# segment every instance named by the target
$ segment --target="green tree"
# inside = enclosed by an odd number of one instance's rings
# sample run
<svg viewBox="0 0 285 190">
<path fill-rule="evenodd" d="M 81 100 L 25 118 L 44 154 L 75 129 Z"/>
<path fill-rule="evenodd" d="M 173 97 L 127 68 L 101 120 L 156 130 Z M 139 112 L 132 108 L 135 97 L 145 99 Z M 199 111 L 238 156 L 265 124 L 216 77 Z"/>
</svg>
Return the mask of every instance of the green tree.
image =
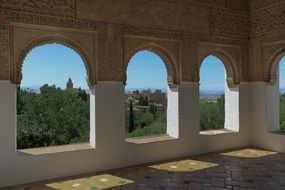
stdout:
<svg viewBox="0 0 285 190">
<path fill-rule="evenodd" d="M 55 86 L 43 85 L 40 89 L 40 93 L 38 94 L 27 91 L 22 91 L 18 93 L 18 97 L 21 99 L 23 106 L 21 115 L 18 115 L 17 124 L 18 122 L 17 139 L 17 145 L 19 149 L 46 146 L 68 144 L 74 142 L 87 142 L 89 135 L 89 102 L 84 101 L 79 94 L 78 90 L 63 90 Z"/>
<path fill-rule="evenodd" d="M 200 101 L 200 124 L 201 130 L 218 129 L 220 129 L 224 128 L 224 116 L 225 118 L 224 101 L 225 103 L 224 95 L 221 95 L 217 100 L 217 102 Z"/>
<path fill-rule="evenodd" d="M 142 128 L 146 126 L 149 126 L 153 123 L 154 119 L 153 115 L 151 113 L 147 112 L 145 112 L 145 113 L 141 115 L 140 119 L 141 127 Z"/>
<path fill-rule="evenodd" d="M 85 90 L 82 90 L 80 87 L 78 90 L 78 94 L 82 99 L 83 100 L 87 102 L 88 96 Z"/>
<path fill-rule="evenodd" d="M 151 103 L 150 102 L 149 108 L 149 112 L 155 117 L 156 117 L 157 107 L 155 104 Z"/>
<path fill-rule="evenodd" d="M 285 94 L 280 94 L 280 114 L 279 112 L 280 118 L 280 122 L 279 120 L 280 124 L 280 130 L 285 132 Z"/>
<path fill-rule="evenodd" d="M 135 126 L 134 119 L 135 121 L 133 110 L 133 103 L 134 102 L 130 101 L 130 105 L 129 110 L 130 108 L 129 113 L 129 128 L 128 132 L 131 133 L 135 130 Z"/>
</svg>

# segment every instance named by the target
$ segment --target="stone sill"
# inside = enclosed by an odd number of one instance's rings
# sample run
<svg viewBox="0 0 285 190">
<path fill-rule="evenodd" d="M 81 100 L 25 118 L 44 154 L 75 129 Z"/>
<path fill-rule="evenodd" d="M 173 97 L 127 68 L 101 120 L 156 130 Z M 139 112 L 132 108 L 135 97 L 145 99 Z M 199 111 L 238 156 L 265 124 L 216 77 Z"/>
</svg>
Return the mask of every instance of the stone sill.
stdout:
<svg viewBox="0 0 285 190">
<path fill-rule="evenodd" d="M 124 140 L 128 143 L 137 144 L 144 144 L 156 142 L 167 141 L 172 140 L 176 140 L 177 138 L 172 137 L 166 134 L 161 135 L 147 136 L 141 137 L 137 137 L 127 138 Z"/>
<path fill-rule="evenodd" d="M 274 134 L 281 135 L 285 135 L 285 131 L 284 131 L 278 130 L 280 131 L 272 131 L 269 133 Z"/>
<path fill-rule="evenodd" d="M 38 155 L 49 154 L 66 152 L 82 150 L 86 150 L 95 149 L 88 143 L 80 143 L 76 144 L 73 144 L 56 146 L 44 147 L 34 148 L 17 150 L 17 155 L 21 156 L 24 155 Z"/>
<path fill-rule="evenodd" d="M 200 131 L 199 134 L 202 135 L 210 136 L 213 135 L 218 135 L 225 134 L 238 133 L 238 131 L 236 131 L 225 129 L 215 129 L 217 130 L 212 130 Z"/>
</svg>

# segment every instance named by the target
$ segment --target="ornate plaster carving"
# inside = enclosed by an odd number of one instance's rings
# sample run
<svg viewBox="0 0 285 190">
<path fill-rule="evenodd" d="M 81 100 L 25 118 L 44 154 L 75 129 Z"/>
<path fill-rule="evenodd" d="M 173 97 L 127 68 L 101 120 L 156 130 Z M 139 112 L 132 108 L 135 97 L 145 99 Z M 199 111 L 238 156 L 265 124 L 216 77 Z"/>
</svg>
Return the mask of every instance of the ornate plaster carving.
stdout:
<svg viewBox="0 0 285 190">
<path fill-rule="evenodd" d="M 239 72 L 241 57 L 241 52 L 239 47 L 231 46 L 233 47 L 215 44 L 200 43 L 198 47 L 198 65 L 197 76 L 198 81 L 196 82 L 199 82 L 200 78 L 199 74 L 202 63 L 205 58 L 210 55 L 213 55 L 219 58 L 223 63 L 224 64 L 227 76 L 226 80 L 229 87 L 231 88 L 236 86 L 239 85 L 240 81 L 240 72 Z"/>
<path fill-rule="evenodd" d="M 23 11 L 25 12 L 42 14 L 59 16 L 68 17 L 74 17 L 75 15 L 75 0 L 1 0 L 0 3 L 0 7 L 7 9 L 19 11 Z"/>
<path fill-rule="evenodd" d="M 278 33 L 283 32 L 285 31 L 285 3 L 284 1 L 280 1 L 280 3 L 276 4 L 273 6 L 267 7 L 263 9 L 257 11 L 253 11 L 251 15 L 251 35 L 254 37 L 259 37 Z"/>
<path fill-rule="evenodd" d="M 270 43 L 264 43 L 262 49 L 262 56 L 263 63 L 262 61 L 263 69 L 263 81 L 273 83 L 275 83 L 277 80 L 278 72 L 277 74 L 279 64 L 282 57 L 285 56 L 285 41 L 283 40 L 279 41 Z"/>
<path fill-rule="evenodd" d="M 0 56 L 0 80 L 5 80 L 9 79 L 9 68 L 8 59 L 5 57 Z"/>
<path fill-rule="evenodd" d="M 248 38 L 249 34 L 250 25 L 249 20 L 249 16 L 247 12 L 234 12 L 222 9 L 211 9 L 211 33 L 215 35 L 219 35 L 232 37 L 239 38 Z"/>
<path fill-rule="evenodd" d="M 123 81 L 126 85 L 127 78 L 126 73 L 128 64 L 133 55 L 134 55 L 138 52 L 144 50 L 148 50 L 153 52 L 160 56 L 166 66 L 168 74 L 168 82 L 170 86 L 175 85 L 180 83 L 179 76 L 179 63 L 180 47 L 179 42 L 175 41 L 168 41 L 164 39 L 152 39 L 143 37 L 133 36 L 127 36 L 125 37 L 124 48 L 124 79 Z M 177 52 L 176 57 L 175 55 L 170 53 L 169 48 L 173 49 L 171 50 L 176 50 Z"/>
<path fill-rule="evenodd" d="M 35 47 L 40 46 L 44 44 L 57 43 L 62 44 L 73 49 L 75 51 L 81 56 L 86 67 L 87 75 L 87 81 L 90 87 L 92 87 L 96 82 L 96 75 L 95 70 L 96 72 L 95 64 L 93 61 L 92 56 L 90 56 L 81 44 L 75 40 L 66 36 L 55 33 L 49 33 L 51 34 L 41 35 L 36 35 L 30 40 L 25 41 L 24 45 L 21 47 L 17 54 L 12 53 L 13 57 L 11 65 L 11 80 L 13 83 L 20 84 L 22 77 L 22 68 L 23 62 L 27 54 Z M 12 49 L 11 52 L 15 52 Z"/>
<path fill-rule="evenodd" d="M 123 81 L 123 35 L 120 27 L 118 27 L 111 25 L 103 25 L 99 28 L 98 33 L 98 45 L 97 49 L 98 55 L 98 66 L 99 66 L 98 70 L 99 74 L 98 75 L 98 79 L 102 81 Z"/>
<path fill-rule="evenodd" d="M 88 74 L 90 81 L 102 80 L 105 81 L 126 81 L 125 73 L 127 65 L 125 60 L 127 59 L 124 53 L 125 49 L 124 36 L 140 36 L 140 38 L 150 38 L 147 43 L 141 45 L 141 47 L 154 51 L 169 62 L 168 70 L 171 74 L 170 82 L 179 84 L 180 80 L 187 81 L 195 81 L 198 79 L 197 70 L 199 69 L 198 62 L 198 53 L 197 44 L 199 41 L 224 44 L 236 45 L 244 42 L 248 32 L 247 15 L 246 11 L 230 11 L 226 7 L 222 8 L 212 5 L 207 6 L 195 3 L 195 6 L 203 6 L 210 11 L 210 19 L 208 20 L 211 24 L 211 36 L 207 33 L 195 33 L 172 30 L 166 30 L 128 25 L 124 24 L 110 24 L 102 22 L 72 18 L 74 13 L 73 6 L 74 0 L 63 0 L 57 1 L 53 0 L 44 5 L 42 3 L 48 0 L 40 0 L 33 5 L 28 4 L 35 1 L 23 0 L 25 1 L 14 0 L 10 1 L 6 0 L 0 3 L 0 46 L 7 50 L 10 46 L 9 39 L 13 40 L 14 37 L 10 38 L 9 33 L 9 27 L 10 23 L 22 23 L 46 26 L 51 29 L 50 33 L 57 33 L 52 28 L 57 27 L 64 28 L 68 30 L 76 29 L 90 31 L 98 31 L 98 40 L 96 43 L 97 47 L 96 52 L 96 64 L 93 63 L 93 72 Z M 158 43 L 157 39 L 163 39 L 163 41 L 175 42 L 175 48 L 168 48 Z M 19 83 L 21 76 L 17 73 L 13 73 L 17 70 L 11 70 L 11 81 Z M 22 3 L 23 8 L 18 5 L 13 5 L 13 1 Z M 11 69 L 19 67 L 14 65 L 16 61 L 12 61 Z M 86 44 L 88 44 L 87 51 L 89 55 L 88 48 L 91 43 L 87 42 L 83 49 L 86 49 Z M 9 55 L 4 54 L 5 59 L 10 60 Z M 51 6 L 60 6 L 53 10 Z M 15 59 L 15 55 L 11 55 L 11 60 Z M 21 44 L 22 47 L 27 44 Z M 11 67 L 7 65 L 8 70 Z M 225 4 L 220 0 L 221 4 Z M 56 4 L 52 5 L 53 1 Z M 92 61 L 95 62 L 92 57 Z"/>
</svg>

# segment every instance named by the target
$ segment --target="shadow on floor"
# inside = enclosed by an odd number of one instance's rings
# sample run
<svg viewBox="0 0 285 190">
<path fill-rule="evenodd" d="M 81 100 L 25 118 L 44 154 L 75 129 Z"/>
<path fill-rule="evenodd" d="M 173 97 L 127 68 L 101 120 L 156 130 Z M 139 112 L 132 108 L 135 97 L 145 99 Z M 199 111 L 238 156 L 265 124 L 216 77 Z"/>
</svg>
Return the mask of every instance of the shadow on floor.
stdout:
<svg viewBox="0 0 285 190">
<path fill-rule="evenodd" d="M 129 189 L 140 189 L 144 190 L 151 189 L 163 190 L 170 189 L 191 189 L 195 190 L 200 189 L 210 189 L 217 190 L 238 188 L 239 189 L 281 189 L 285 190 L 285 155 L 280 153 L 257 149 L 251 149 L 249 148 L 230 151 L 226 151 L 189 157 L 188 158 L 178 159 L 150 164 L 104 172 L 82 176 L 32 184 L 15 187 L 5 188 L 11 190 L 89 190 L 112 189 L 128 190 Z"/>
</svg>

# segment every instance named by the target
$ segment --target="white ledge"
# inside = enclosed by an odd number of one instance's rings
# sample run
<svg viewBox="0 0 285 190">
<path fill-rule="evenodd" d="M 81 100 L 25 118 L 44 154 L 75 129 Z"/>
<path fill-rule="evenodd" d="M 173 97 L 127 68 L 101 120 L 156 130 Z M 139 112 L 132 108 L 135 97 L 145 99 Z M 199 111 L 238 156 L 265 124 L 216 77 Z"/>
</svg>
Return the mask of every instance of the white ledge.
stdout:
<svg viewBox="0 0 285 190">
<path fill-rule="evenodd" d="M 225 129 L 218 129 L 214 130 L 210 130 L 200 131 L 199 134 L 202 135 L 209 135 L 207 136 L 214 135 L 228 134 L 233 133 L 238 133 L 238 131 L 236 131 Z"/>
<path fill-rule="evenodd" d="M 89 143 L 79 143 L 77 144 L 61 145 L 57 146 L 41 147 L 37 148 L 23 149 L 17 151 L 17 153 L 19 156 L 24 155 L 36 155 L 49 154 L 65 152 L 81 150 L 85 150 L 94 149 Z"/>
<path fill-rule="evenodd" d="M 171 140 L 175 140 L 178 138 L 175 138 L 169 135 L 165 134 L 161 135 L 148 136 L 138 137 L 126 138 L 126 142 L 128 143 L 139 144 L 144 144 L 156 142 L 167 141 Z"/>
</svg>

